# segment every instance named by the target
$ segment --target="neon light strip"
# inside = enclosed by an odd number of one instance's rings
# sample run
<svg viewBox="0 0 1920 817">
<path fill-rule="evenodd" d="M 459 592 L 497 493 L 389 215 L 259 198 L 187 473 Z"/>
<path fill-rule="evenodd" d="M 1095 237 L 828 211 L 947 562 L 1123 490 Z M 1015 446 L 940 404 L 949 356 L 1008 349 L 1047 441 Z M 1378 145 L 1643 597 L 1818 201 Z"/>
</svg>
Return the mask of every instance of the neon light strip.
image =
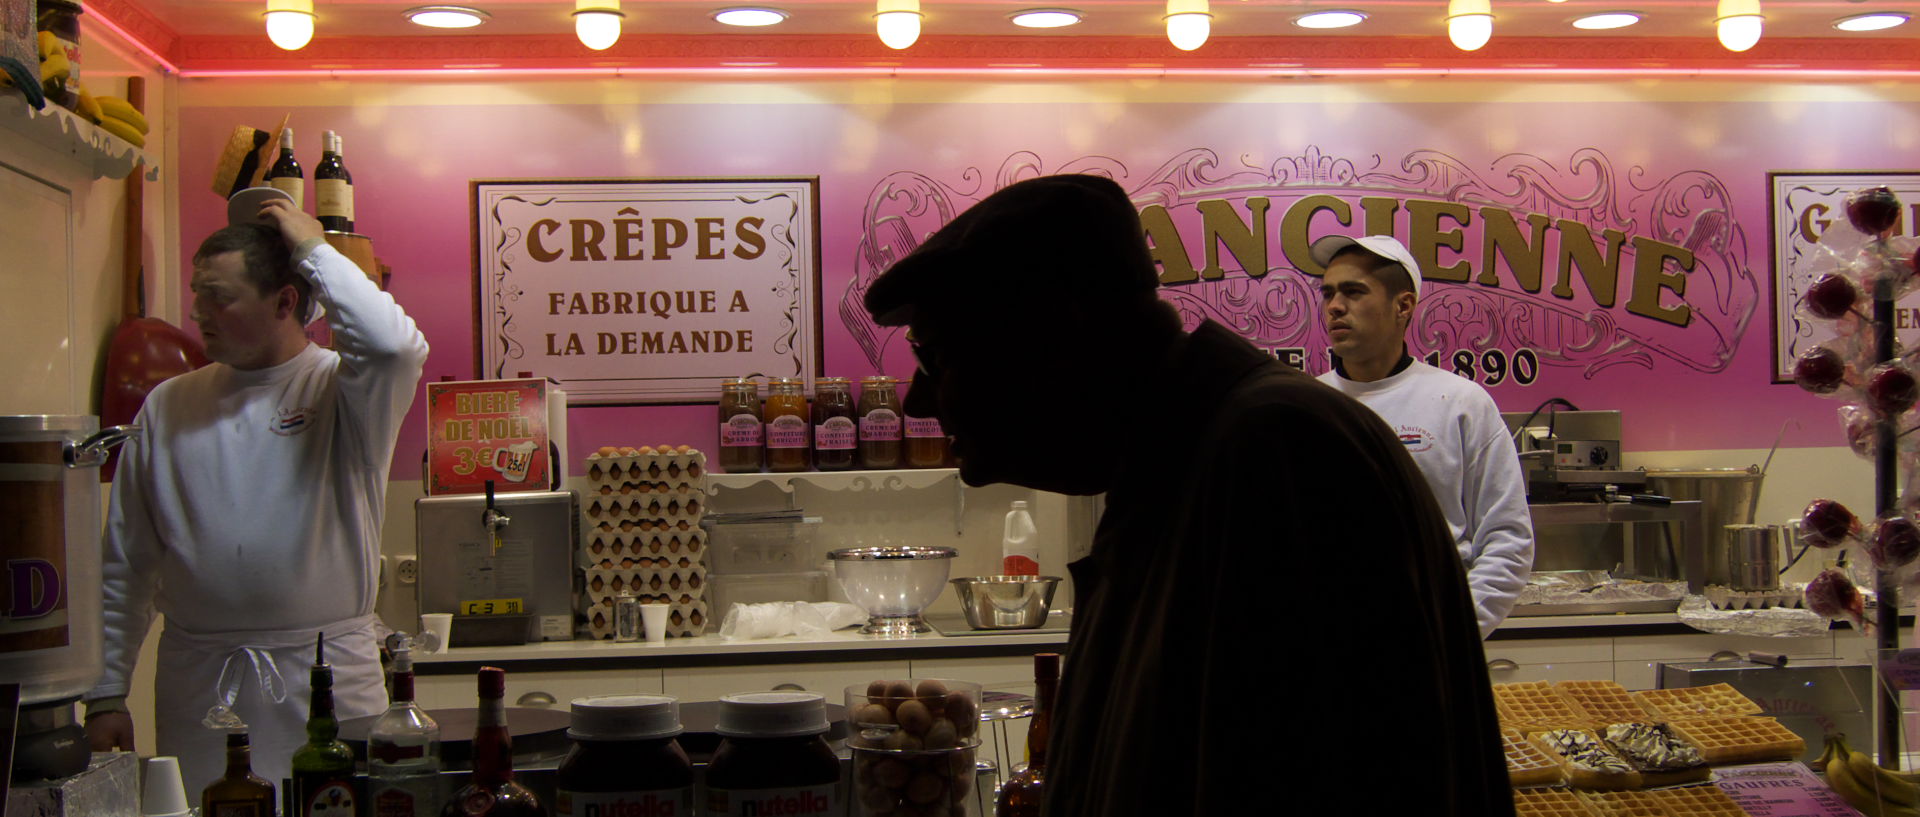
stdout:
<svg viewBox="0 0 1920 817">
<path fill-rule="evenodd" d="M 1113 68 L 871 67 L 845 66 L 841 67 L 675 67 L 435 69 L 192 69 L 178 72 L 182 78 L 305 78 L 406 77 L 484 78 L 511 76 L 588 77 L 696 76 L 701 77 L 959 77 L 982 76 L 1016 77 L 1207 78 L 1287 78 L 1504 77 L 1523 76 L 1577 78 L 1648 77 L 1843 80 L 1920 79 L 1920 69 L 1696 68 L 1579 68 L 1417 67 L 1180 69 L 1176 68 Z"/>
<path fill-rule="evenodd" d="M 133 36 L 94 9 L 88 8 L 86 18 L 105 27 L 116 35 L 124 42 L 131 45 L 156 63 L 160 68 L 169 73 L 183 75 L 180 69 L 150 48 L 141 40 Z"/>
</svg>

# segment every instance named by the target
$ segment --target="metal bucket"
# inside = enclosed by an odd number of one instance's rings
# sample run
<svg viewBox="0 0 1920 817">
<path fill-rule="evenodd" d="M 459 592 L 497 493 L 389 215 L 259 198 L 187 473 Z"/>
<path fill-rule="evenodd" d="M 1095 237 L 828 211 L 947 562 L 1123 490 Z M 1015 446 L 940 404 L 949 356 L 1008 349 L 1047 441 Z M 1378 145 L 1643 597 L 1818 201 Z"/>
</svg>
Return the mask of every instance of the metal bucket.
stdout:
<svg viewBox="0 0 1920 817">
<path fill-rule="evenodd" d="M 1735 591 L 1770 591 L 1779 589 L 1779 577 L 1781 554 L 1782 528 L 1776 525 L 1728 525 L 1723 530 L 1721 548 L 1729 573 L 1729 585 Z"/>
<path fill-rule="evenodd" d="M 1731 525 L 1749 525 L 1753 523 L 1763 476 L 1758 465 L 1741 468 L 1648 470 L 1649 490 L 1677 501 L 1702 501 L 1706 542 L 1719 542 L 1722 530 Z M 1727 548 L 1710 546 L 1708 550 L 1706 584 L 1730 585 L 1733 579 L 1726 556 Z M 1663 532 L 1665 542 L 1646 542 L 1647 546 L 1664 546 L 1675 554 L 1677 563 L 1684 564 L 1686 560 L 1677 553 L 1677 548 L 1685 539 L 1679 521 L 1662 524 Z M 1637 539 L 1636 550 L 1644 546 Z"/>
</svg>

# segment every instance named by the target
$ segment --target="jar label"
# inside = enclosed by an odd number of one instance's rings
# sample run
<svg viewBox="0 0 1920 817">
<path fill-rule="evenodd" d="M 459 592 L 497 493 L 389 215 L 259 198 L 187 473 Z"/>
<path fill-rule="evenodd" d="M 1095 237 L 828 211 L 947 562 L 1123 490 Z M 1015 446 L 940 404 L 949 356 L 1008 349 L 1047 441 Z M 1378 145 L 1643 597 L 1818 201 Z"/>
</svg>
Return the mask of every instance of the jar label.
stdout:
<svg viewBox="0 0 1920 817">
<path fill-rule="evenodd" d="M 861 417 L 859 424 L 859 439 L 869 441 L 878 441 L 899 440 L 901 436 L 901 424 L 899 415 L 890 409 L 874 409 Z"/>
<path fill-rule="evenodd" d="M 338 179 L 316 179 L 316 209 L 319 216 L 336 216 L 350 221 L 354 220 L 354 205 L 351 182 Z"/>
<path fill-rule="evenodd" d="M 302 206 L 304 199 L 304 181 L 301 177 L 284 176 L 268 180 L 268 185 L 287 193 L 293 200 L 297 206 Z"/>
<path fill-rule="evenodd" d="M 775 419 L 767 425 L 766 438 L 768 447 L 785 449 L 794 448 L 808 448 L 808 424 L 804 419 L 793 415 L 785 415 Z"/>
<path fill-rule="evenodd" d="M 852 450 L 857 446 L 858 428 L 850 417 L 832 417 L 815 427 L 815 447 L 819 450 Z"/>
<path fill-rule="evenodd" d="M 910 438 L 942 438 L 946 436 L 937 418 L 927 418 L 907 416 L 905 420 L 905 437 Z"/>
<path fill-rule="evenodd" d="M 771 815 L 786 817 L 822 817 L 840 814 L 841 809 L 836 796 L 836 783 L 810 787 L 730 790 L 709 788 L 707 817 L 765 817 Z"/>
<path fill-rule="evenodd" d="M 761 421 L 753 415 L 744 413 L 735 415 L 722 424 L 720 430 L 721 446 L 726 447 L 751 447 L 761 445 L 763 440 L 763 427 Z"/>
<path fill-rule="evenodd" d="M 692 814 L 693 789 L 688 788 L 646 791 L 606 792 L 578 792 L 556 789 L 555 816 L 562 817 L 573 814 L 582 817 L 686 817 Z"/>
</svg>

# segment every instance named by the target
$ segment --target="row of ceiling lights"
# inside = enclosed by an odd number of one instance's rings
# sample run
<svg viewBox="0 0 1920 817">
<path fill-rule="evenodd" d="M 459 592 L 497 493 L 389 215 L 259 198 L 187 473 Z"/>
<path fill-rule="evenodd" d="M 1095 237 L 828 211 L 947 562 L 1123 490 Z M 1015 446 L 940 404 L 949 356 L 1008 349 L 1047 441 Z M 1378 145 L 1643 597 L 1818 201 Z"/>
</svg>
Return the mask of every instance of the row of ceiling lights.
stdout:
<svg viewBox="0 0 1920 817">
<path fill-rule="evenodd" d="M 267 0 L 266 29 L 273 44 L 294 51 L 308 44 L 315 28 L 312 0 Z M 1764 21 L 1758 0 L 1718 0 L 1716 27 L 1719 40 L 1729 51 L 1746 51 L 1759 41 Z M 574 16 L 577 37 L 589 48 L 602 51 L 617 42 L 621 32 L 620 0 L 576 0 Z M 1462 50 L 1474 51 L 1491 39 L 1494 18 L 1490 0 L 1449 0 L 1447 18 L 1450 41 Z M 1209 0 L 1167 0 L 1165 21 L 1168 39 L 1178 49 L 1192 51 L 1204 45 L 1210 33 Z M 918 40 L 921 18 L 918 0 L 877 0 L 875 19 L 877 35 L 888 48 L 905 49 Z M 414 23 L 435 28 L 469 28 L 489 20 L 487 12 L 465 6 L 437 5 L 412 8 L 403 13 Z M 713 12 L 715 21 L 734 26 L 770 26 L 786 20 L 786 11 L 768 7 L 732 7 Z M 1064 8 L 1037 8 L 1008 14 L 1013 24 L 1033 28 L 1057 28 L 1080 23 L 1081 12 Z M 1294 18 L 1294 25 L 1310 29 L 1334 29 L 1356 25 L 1368 18 L 1363 11 L 1342 9 L 1311 12 Z M 1872 12 L 1841 17 L 1833 26 L 1844 31 L 1876 31 L 1904 24 L 1910 16 L 1900 12 Z M 1641 14 L 1630 11 L 1611 11 L 1583 16 L 1572 21 L 1573 27 L 1588 30 L 1616 29 L 1639 23 Z"/>
</svg>

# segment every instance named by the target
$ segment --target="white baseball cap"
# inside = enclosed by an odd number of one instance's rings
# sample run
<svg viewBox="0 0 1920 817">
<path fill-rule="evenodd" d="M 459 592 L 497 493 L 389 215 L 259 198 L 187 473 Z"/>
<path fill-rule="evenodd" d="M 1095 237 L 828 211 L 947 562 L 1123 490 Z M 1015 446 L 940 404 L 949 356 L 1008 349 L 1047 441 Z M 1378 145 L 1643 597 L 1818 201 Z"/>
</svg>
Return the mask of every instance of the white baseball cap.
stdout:
<svg viewBox="0 0 1920 817">
<path fill-rule="evenodd" d="M 1418 295 L 1422 289 L 1423 278 L 1418 265 L 1405 247 L 1393 237 L 1384 235 L 1371 235 L 1359 238 L 1335 235 L 1323 237 L 1313 242 L 1310 248 L 1310 256 L 1315 263 L 1324 269 L 1339 252 L 1356 245 L 1375 256 L 1400 264 L 1409 274 L 1414 294 Z"/>
</svg>

